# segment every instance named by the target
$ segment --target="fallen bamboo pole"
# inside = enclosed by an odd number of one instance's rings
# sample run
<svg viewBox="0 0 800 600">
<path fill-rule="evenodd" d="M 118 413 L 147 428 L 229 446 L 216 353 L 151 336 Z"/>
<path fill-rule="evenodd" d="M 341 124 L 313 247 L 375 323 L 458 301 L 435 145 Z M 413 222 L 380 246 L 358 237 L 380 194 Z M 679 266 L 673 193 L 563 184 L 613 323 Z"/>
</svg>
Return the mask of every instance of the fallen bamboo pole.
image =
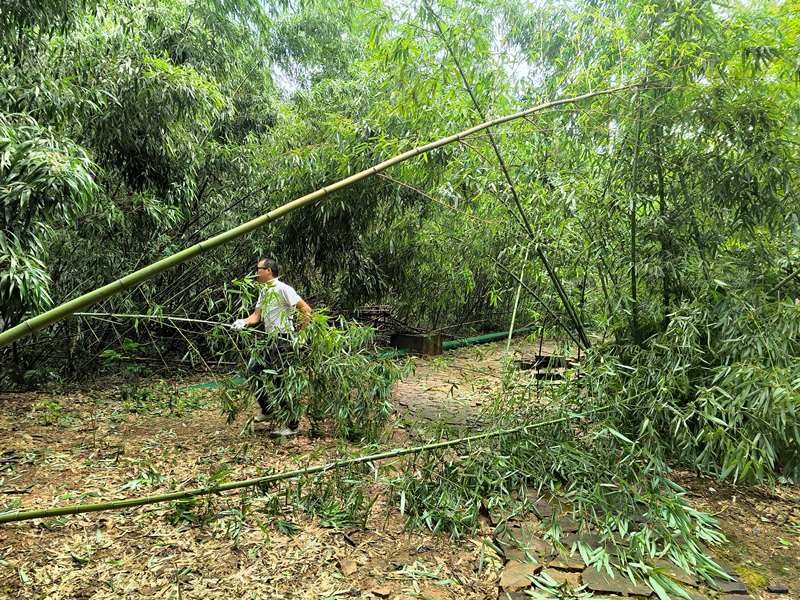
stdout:
<svg viewBox="0 0 800 600">
<path fill-rule="evenodd" d="M 199 243 L 132 273 L 114 282 L 67 302 L 0 333 L 0 348 L 7 346 L 20 339 L 86 308 L 139 284 L 169 269 L 260 228 L 298 209 L 374 175 L 390 167 L 438 148 L 460 141 L 469 136 L 492 127 L 525 117 L 549 108 L 577 102 L 599 96 L 612 94 L 632 88 L 638 84 L 624 86 L 592 92 L 575 97 L 547 102 L 523 111 L 488 121 L 451 136 L 412 149 L 331 185 L 304 196 L 230 230 Z"/>
<path fill-rule="evenodd" d="M 153 496 L 142 497 L 110 502 L 79 505 L 47 509 L 26 511 L 17 510 L 0 515 L 0 524 L 42 518 L 119 509 L 191 498 L 202 495 L 217 494 L 224 491 L 274 483 L 283 480 L 338 469 L 343 467 L 432 450 L 542 427 L 591 416 L 590 412 L 582 414 L 571 414 L 567 416 L 499 431 L 495 431 L 459 439 L 402 449 L 397 449 L 387 452 L 350 459 L 335 461 L 312 467 L 308 467 L 262 477 L 212 486 Z M 610 409 L 611 404 L 595 409 L 594 413 Z"/>
</svg>

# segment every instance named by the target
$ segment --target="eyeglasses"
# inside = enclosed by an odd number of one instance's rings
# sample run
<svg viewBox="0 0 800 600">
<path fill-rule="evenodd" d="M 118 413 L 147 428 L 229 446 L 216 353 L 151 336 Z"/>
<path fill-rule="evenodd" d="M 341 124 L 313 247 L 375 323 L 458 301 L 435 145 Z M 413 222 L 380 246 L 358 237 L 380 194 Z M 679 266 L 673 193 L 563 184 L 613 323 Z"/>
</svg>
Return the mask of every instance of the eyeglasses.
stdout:
<svg viewBox="0 0 800 600">
<path fill-rule="evenodd" d="M 256 266 L 256 271 L 261 270 L 267 270 L 271 268 L 267 266 L 266 266 Z"/>
</svg>

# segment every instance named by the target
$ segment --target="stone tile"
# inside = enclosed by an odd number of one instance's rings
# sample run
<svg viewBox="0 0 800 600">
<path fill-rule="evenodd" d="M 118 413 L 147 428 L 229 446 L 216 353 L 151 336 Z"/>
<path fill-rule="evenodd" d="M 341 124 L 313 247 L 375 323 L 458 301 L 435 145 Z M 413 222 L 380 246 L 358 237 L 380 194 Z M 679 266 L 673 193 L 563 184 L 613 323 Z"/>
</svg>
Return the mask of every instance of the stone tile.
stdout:
<svg viewBox="0 0 800 600">
<path fill-rule="evenodd" d="M 567 572 L 558 570 L 551 568 L 547 568 L 542 572 L 552 578 L 559 586 L 566 583 L 569 588 L 576 589 L 582 585 L 581 576 L 579 572 Z"/>
<path fill-rule="evenodd" d="M 741 594 L 743 595 L 748 593 L 745 585 L 740 579 L 735 579 L 732 581 L 723 579 L 719 577 L 713 577 L 714 584 L 717 589 L 724 594 Z"/>
<path fill-rule="evenodd" d="M 600 542 L 600 535 L 593 533 L 569 533 L 560 537 L 560 543 L 568 549 L 572 547 L 575 542 L 579 540 L 589 545 L 593 549 L 599 548 Z"/>
<path fill-rule="evenodd" d="M 614 532 L 612 537 L 613 537 L 617 545 L 625 547 L 629 547 L 630 543 L 629 544 L 629 540 L 623 539 L 621 535 L 617 532 Z"/>
<path fill-rule="evenodd" d="M 528 499 L 531 503 L 533 503 L 537 502 L 540 498 L 539 494 L 538 493 L 535 489 L 531 488 L 527 488 L 526 491 L 526 495 Z"/>
<path fill-rule="evenodd" d="M 502 549 L 509 548 L 518 548 L 528 551 L 535 556 L 543 556 L 552 552 L 552 544 L 534 535 L 530 528 L 512 526 L 504 528 L 496 532 L 495 539 Z"/>
<path fill-rule="evenodd" d="M 557 555 L 550 559 L 548 566 L 562 571 L 581 572 L 587 567 L 579 553 L 577 553 L 570 555 L 566 552 L 560 551 Z"/>
<path fill-rule="evenodd" d="M 668 569 L 668 570 L 664 572 L 667 576 L 679 582 L 690 586 L 697 587 L 699 584 L 699 580 L 695 577 L 683 569 L 675 565 L 672 561 L 663 559 L 655 559 L 655 566 Z"/>
<path fill-rule="evenodd" d="M 581 532 L 583 533 L 570 533 L 561 537 L 559 541 L 568 551 L 572 548 L 576 541 L 580 540 L 589 545 L 591 549 L 599 548 L 601 536 L 595 533 Z M 604 542 L 605 550 L 610 554 L 616 556 L 619 551 L 612 541 L 608 540 Z M 618 541 L 618 545 L 623 546 L 628 546 L 627 542 L 623 544 Z"/>
<path fill-rule="evenodd" d="M 514 560 L 521 563 L 537 563 L 541 562 L 537 558 L 541 559 L 541 555 L 537 552 L 533 550 L 527 550 L 515 547 L 509 547 L 503 550 L 506 560 Z"/>
<path fill-rule="evenodd" d="M 691 600 L 709 600 L 708 596 L 706 596 L 694 590 L 684 588 L 684 590 L 687 594 Z M 682 596 L 675 594 L 667 594 L 670 600 L 687 600 Z"/>
<path fill-rule="evenodd" d="M 534 505 L 534 510 L 538 517 L 542 518 L 546 518 L 552 516 L 554 511 L 553 506 L 549 503 L 543 500 L 538 500 Z"/>
<path fill-rule="evenodd" d="M 502 571 L 500 581 L 498 585 L 508 591 L 515 591 L 529 587 L 531 585 L 531 581 L 529 577 L 534 575 L 542 569 L 542 565 L 538 564 L 521 563 L 514 561 L 509 561 Z"/>
<path fill-rule="evenodd" d="M 583 581 L 592 591 L 644 596 L 648 597 L 653 594 L 653 590 L 648 586 L 641 584 L 634 584 L 626 577 L 616 569 L 612 569 L 613 579 L 605 570 L 601 572 L 592 567 L 588 567 L 582 574 Z"/>
<path fill-rule="evenodd" d="M 504 521 L 507 521 L 512 514 L 511 511 L 494 508 L 490 508 L 492 509 L 487 509 L 489 519 L 492 526 L 495 527 Z"/>
<path fill-rule="evenodd" d="M 569 516 L 561 516 L 556 519 L 556 523 L 561 527 L 563 533 L 573 533 L 577 532 L 579 528 L 579 524 L 576 520 Z"/>
<path fill-rule="evenodd" d="M 524 529 L 526 533 L 532 534 L 532 535 L 539 531 L 541 522 L 537 517 L 531 515 L 530 517 L 522 521 L 519 526 Z"/>
<path fill-rule="evenodd" d="M 768 585 L 766 589 L 769 593 L 785 594 L 789 592 L 789 588 L 787 586 L 779 584 L 774 584 L 772 585 Z"/>
<path fill-rule="evenodd" d="M 731 576 L 738 577 L 736 570 L 727 562 L 723 560 L 717 558 L 713 558 L 713 559 L 721 569 L 722 571 Z M 705 554 L 708 554 L 707 550 Z"/>
</svg>

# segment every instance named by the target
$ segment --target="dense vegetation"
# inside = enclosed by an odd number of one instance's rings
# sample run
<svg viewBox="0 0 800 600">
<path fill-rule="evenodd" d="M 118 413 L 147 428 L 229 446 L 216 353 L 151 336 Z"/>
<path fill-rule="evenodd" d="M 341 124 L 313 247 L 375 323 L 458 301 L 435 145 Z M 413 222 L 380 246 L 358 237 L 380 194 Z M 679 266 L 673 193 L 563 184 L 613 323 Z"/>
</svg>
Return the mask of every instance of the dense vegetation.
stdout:
<svg viewBox="0 0 800 600">
<path fill-rule="evenodd" d="M 0 11 L 0 198 L 0 317 L 3 328 L 411 148 L 537 104 L 624 85 L 625 90 L 540 112 L 404 163 L 102 303 L 97 312 L 175 316 L 225 323 L 238 311 L 241 288 L 231 282 L 250 273 L 258 256 L 273 254 L 284 264 L 288 278 L 313 304 L 352 316 L 368 305 L 386 304 L 397 326 L 455 334 L 508 327 L 522 265 L 524 284 L 517 320 L 582 346 L 589 399 L 604 411 L 599 435 L 573 439 L 575 449 L 632 459 L 588 467 L 572 454 L 542 460 L 538 445 L 525 446 L 554 481 L 583 481 L 579 498 L 616 506 L 627 492 L 641 498 L 642 488 L 609 495 L 585 471 L 616 472 L 627 481 L 654 476 L 649 502 L 672 460 L 712 474 L 756 481 L 800 478 L 798 343 L 800 333 L 798 91 L 800 83 L 800 6 L 795 0 L 719 5 L 703 0 L 549 2 L 416 2 L 399 9 L 398 3 L 316 1 L 266 5 L 252 1 L 62 0 L 6 3 Z M 75 379 L 103 368 L 100 354 L 135 347 L 139 357 L 224 361 L 236 356 L 234 344 L 204 324 L 127 321 L 123 327 L 95 319 L 69 318 L 3 350 L 3 386 L 33 384 L 48 379 Z M 570 389 L 560 410 L 585 402 Z"/>
</svg>

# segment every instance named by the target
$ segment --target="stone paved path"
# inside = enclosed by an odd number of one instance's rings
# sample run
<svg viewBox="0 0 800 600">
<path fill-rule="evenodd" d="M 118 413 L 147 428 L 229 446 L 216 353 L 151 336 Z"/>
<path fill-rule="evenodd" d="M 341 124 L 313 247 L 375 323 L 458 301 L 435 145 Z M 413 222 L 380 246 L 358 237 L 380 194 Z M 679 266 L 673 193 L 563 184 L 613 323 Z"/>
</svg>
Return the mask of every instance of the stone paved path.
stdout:
<svg viewBox="0 0 800 600">
<path fill-rule="evenodd" d="M 416 374 L 398 385 L 394 395 L 397 410 L 411 423 L 421 419 L 447 424 L 457 427 L 480 428 L 481 413 L 487 403 L 494 399 L 501 388 L 506 348 L 506 342 L 487 343 L 448 351 L 438 357 L 416 356 Z M 532 343 L 526 338 L 513 338 L 508 357 L 509 361 L 532 359 L 540 350 L 539 342 Z M 552 354 L 557 350 L 554 344 L 545 342 L 542 347 L 542 354 Z M 523 372 L 523 380 L 535 378 L 535 370 Z"/>
</svg>

